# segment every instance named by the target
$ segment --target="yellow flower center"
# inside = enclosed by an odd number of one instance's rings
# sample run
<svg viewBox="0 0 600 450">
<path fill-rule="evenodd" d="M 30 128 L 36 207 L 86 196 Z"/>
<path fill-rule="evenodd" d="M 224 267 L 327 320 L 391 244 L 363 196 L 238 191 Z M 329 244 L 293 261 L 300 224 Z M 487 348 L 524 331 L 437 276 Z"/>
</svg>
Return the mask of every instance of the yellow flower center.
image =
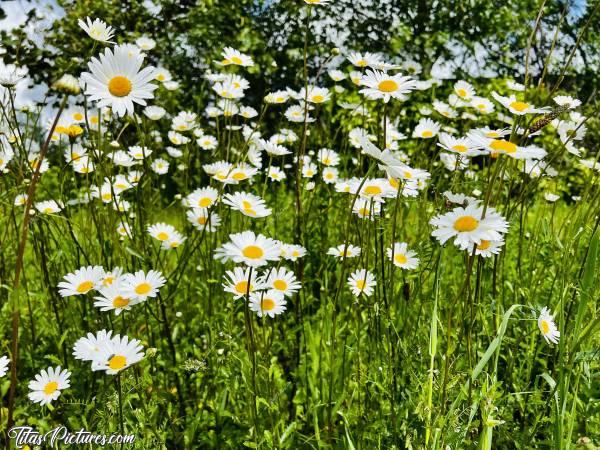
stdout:
<svg viewBox="0 0 600 450">
<path fill-rule="evenodd" d="M 159 232 L 157 235 L 157 239 L 161 241 L 165 241 L 165 240 L 169 239 L 169 237 L 168 233 L 164 232 Z"/>
<path fill-rule="evenodd" d="M 205 208 L 211 205 L 212 201 L 212 199 L 208 197 L 202 197 L 198 202 L 198 206 L 204 208 Z"/>
<path fill-rule="evenodd" d="M 250 291 L 248 290 L 252 291 L 252 285 L 250 285 L 250 289 L 248 289 L 248 282 L 244 280 L 239 282 L 235 285 L 235 289 L 238 293 L 243 294 L 245 294 Z"/>
<path fill-rule="evenodd" d="M 519 101 L 515 101 L 511 103 L 510 104 L 509 106 L 513 109 L 518 110 L 516 111 L 522 112 L 527 109 L 529 108 L 529 104 L 524 102 Z"/>
<path fill-rule="evenodd" d="M 127 306 L 130 302 L 130 300 L 121 296 L 118 296 L 114 298 L 113 302 L 113 306 L 116 308 L 123 308 Z"/>
<path fill-rule="evenodd" d="M 399 264 L 405 264 L 407 261 L 407 257 L 403 254 L 395 254 L 394 257 L 395 262 Z"/>
<path fill-rule="evenodd" d="M 118 75 L 110 79 L 108 85 L 108 89 L 110 93 L 114 96 L 118 97 L 122 97 L 127 96 L 131 92 L 132 88 L 132 84 L 130 80 L 126 77 Z"/>
<path fill-rule="evenodd" d="M 273 281 L 273 287 L 278 290 L 283 291 L 287 289 L 288 285 L 286 281 L 280 279 Z"/>
<path fill-rule="evenodd" d="M 398 89 L 398 85 L 396 81 L 389 79 L 388 80 L 384 80 L 378 83 L 378 89 L 383 92 L 387 92 L 387 93 L 396 91 Z"/>
<path fill-rule="evenodd" d="M 43 390 L 46 395 L 50 395 L 54 393 L 58 388 L 58 383 L 55 381 L 49 381 L 45 386 Z"/>
<path fill-rule="evenodd" d="M 378 186 L 367 186 L 363 191 L 365 195 L 369 195 L 371 196 L 378 195 L 382 193 L 382 189 Z"/>
<path fill-rule="evenodd" d="M 121 355 L 115 355 L 109 360 L 109 364 L 110 369 L 115 370 L 117 371 L 122 369 L 126 366 L 127 362 L 126 357 Z"/>
<path fill-rule="evenodd" d="M 511 153 L 515 153 L 517 149 L 517 145 L 511 142 L 504 140 L 494 140 L 490 143 L 490 147 L 495 151 L 500 152 Z"/>
<path fill-rule="evenodd" d="M 480 244 L 478 246 L 477 244 L 477 249 L 481 250 L 485 250 L 489 248 L 491 244 L 489 240 L 481 240 Z"/>
<path fill-rule="evenodd" d="M 144 295 L 149 293 L 150 292 L 152 288 L 150 284 L 146 282 L 143 282 L 136 286 L 135 290 L 136 294 L 140 295 Z"/>
<path fill-rule="evenodd" d="M 78 293 L 84 294 L 91 290 L 94 286 L 93 282 L 89 281 L 84 281 L 78 285 L 76 289 Z"/>
<path fill-rule="evenodd" d="M 245 247 L 242 251 L 243 255 L 247 258 L 252 259 L 259 259 L 264 256 L 264 251 L 259 247 L 254 245 L 250 245 Z"/>
<path fill-rule="evenodd" d="M 65 133 L 71 137 L 75 137 L 83 133 L 83 129 L 80 126 L 76 125 L 70 125 Z"/>
<path fill-rule="evenodd" d="M 264 298 L 261 302 L 261 309 L 264 311 L 268 311 L 274 309 L 276 305 L 274 301 L 272 299 Z"/>
<path fill-rule="evenodd" d="M 455 221 L 453 226 L 456 231 L 461 232 L 470 232 L 478 228 L 479 222 L 478 220 L 471 216 L 462 216 Z"/>
</svg>

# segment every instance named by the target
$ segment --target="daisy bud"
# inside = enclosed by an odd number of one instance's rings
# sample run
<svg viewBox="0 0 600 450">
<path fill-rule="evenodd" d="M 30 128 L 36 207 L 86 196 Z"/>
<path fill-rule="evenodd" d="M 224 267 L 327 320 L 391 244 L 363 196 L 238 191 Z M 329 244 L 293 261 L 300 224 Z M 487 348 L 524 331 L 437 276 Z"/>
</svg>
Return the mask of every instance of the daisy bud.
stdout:
<svg viewBox="0 0 600 450">
<path fill-rule="evenodd" d="M 56 81 L 52 84 L 52 88 L 65 93 L 70 94 L 76 95 L 80 93 L 81 89 L 78 80 L 73 76 L 69 74 L 64 74 L 60 79 Z"/>
</svg>

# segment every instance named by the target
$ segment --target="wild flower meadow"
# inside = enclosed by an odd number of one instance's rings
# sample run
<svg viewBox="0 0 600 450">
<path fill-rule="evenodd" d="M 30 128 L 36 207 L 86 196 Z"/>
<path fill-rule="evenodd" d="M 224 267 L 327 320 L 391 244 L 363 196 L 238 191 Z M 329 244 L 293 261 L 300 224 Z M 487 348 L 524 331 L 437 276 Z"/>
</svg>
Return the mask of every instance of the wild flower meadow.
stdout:
<svg viewBox="0 0 600 450">
<path fill-rule="evenodd" d="M 134 434 L 133 448 L 531 449 L 597 448 L 600 443 L 599 323 L 600 217 L 598 102 L 595 90 L 572 74 L 578 51 L 597 30 L 592 19 L 599 5 L 591 3 L 563 57 L 556 58 L 564 20 L 544 30 L 545 1 L 521 25 L 527 37 L 520 62 L 494 77 L 432 77 L 431 66 L 388 49 L 324 46 L 314 35 L 336 0 L 304 0 L 293 7 L 302 25 L 293 32 L 300 43 L 295 52 L 275 47 L 252 53 L 251 36 L 224 36 L 223 44 L 203 48 L 204 67 L 191 72 L 169 59 L 181 44 L 172 33 L 168 41 L 144 32 L 145 20 L 128 29 L 111 22 L 109 7 L 95 6 L 94 15 L 64 1 L 66 14 L 47 32 L 72 36 L 69 45 L 48 45 L 37 59 L 9 38 L 0 67 L 0 385 L 2 442 L 10 449 L 14 426 L 31 426 L 42 434 L 59 426 L 101 434 Z M 16 93 L 42 87 L 45 100 L 19 105 Z M 278 62 L 296 66 L 296 75 L 276 77 Z M 30 81 L 47 70 L 53 79 L 37 87 Z M 165 4 L 153 17 L 172 12 Z"/>
</svg>

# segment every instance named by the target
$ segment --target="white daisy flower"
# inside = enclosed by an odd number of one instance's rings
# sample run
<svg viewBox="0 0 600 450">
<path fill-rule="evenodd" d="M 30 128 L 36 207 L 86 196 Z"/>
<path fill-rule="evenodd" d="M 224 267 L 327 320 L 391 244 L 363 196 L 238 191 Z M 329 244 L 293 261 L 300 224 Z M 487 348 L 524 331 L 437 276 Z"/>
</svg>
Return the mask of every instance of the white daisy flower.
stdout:
<svg viewBox="0 0 600 450">
<path fill-rule="evenodd" d="M 517 100 L 515 95 L 513 94 L 508 97 L 502 96 L 495 92 L 492 92 L 492 97 L 506 108 L 512 113 L 516 115 L 522 115 L 536 113 L 542 113 L 546 112 L 550 109 L 546 107 L 542 108 L 536 108 L 535 106 L 525 102 Z"/>
<path fill-rule="evenodd" d="M 180 247 L 187 238 L 177 231 L 175 231 L 168 240 L 162 242 L 161 245 L 161 249 L 166 250 L 168 250 Z"/>
<path fill-rule="evenodd" d="M 525 147 L 520 146 L 508 140 L 483 137 L 480 133 L 471 131 L 467 136 L 472 143 L 474 148 L 485 150 L 493 157 L 503 154 L 515 159 L 541 159 L 545 157 L 547 153 L 544 149 L 533 145 Z"/>
<path fill-rule="evenodd" d="M 295 261 L 300 258 L 305 256 L 307 254 L 307 250 L 303 246 L 295 244 L 281 244 L 280 251 L 280 255 L 285 259 L 291 261 Z"/>
<path fill-rule="evenodd" d="M 339 173 L 337 168 L 333 167 L 327 167 L 323 169 L 322 173 L 322 177 L 325 183 L 328 184 L 334 183 L 338 181 L 338 177 Z"/>
<path fill-rule="evenodd" d="M 144 358 L 143 348 L 139 340 L 135 339 L 131 339 L 127 336 L 116 335 L 108 341 L 104 341 L 99 353 L 94 358 L 92 362 L 92 371 L 104 370 L 108 375 L 114 375 L 126 369 L 132 365 L 140 361 Z"/>
<path fill-rule="evenodd" d="M 486 114 L 492 113 L 495 107 L 493 103 L 489 99 L 482 97 L 474 96 L 471 101 L 471 106 L 476 109 L 479 113 Z"/>
<path fill-rule="evenodd" d="M 475 94 L 475 90 L 473 86 L 469 83 L 463 80 L 460 80 L 455 83 L 453 88 L 454 92 L 461 100 L 468 101 L 473 98 Z"/>
<path fill-rule="evenodd" d="M 125 310 L 130 310 L 132 306 L 140 302 L 140 299 L 131 299 L 127 297 L 124 291 L 122 280 L 115 280 L 112 284 L 103 287 L 98 290 L 100 296 L 94 297 L 95 301 L 94 306 L 98 307 L 102 311 L 109 311 L 114 310 L 116 316 Z"/>
<path fill-rule="evenodd" d="M 133 115 L 135 103 L 145 106 L 147 100 L 153 98 L 153 91 L 158 87 L 150 82 L 154 79 L 154 67 L 147 67 L 140 70 L 144 58 L 141 54 L 131 55 L 128 49 L 122 46 L 117 46 L 112 49 L 108 48 L 100 55 L 100 59 L 94 58 L 88 64 L 89 72 L 84 72 L 81 76 L 82 81 L 86 84 L 85 94 L 89 96 L 92 101 L 96 101 L 98 107 L 109 106 L 117 116 Z"/>
<path fill-rule="evenodd" d="M 71 386 L 69 380 L 71 372 L 67 370 L 62 370 L 60 366 L 55 367 L 57 368 L 49 367 L 36 375 L 34 380 L 30 381 L 28 386 L 31 392 L 27 396 L 32 402 L 44 405 L 48 404 L 57 399 L 61 395 L 61 391 Z"/>
<path fill-rule="evenodd" d="M 561 96 L 557 96 L 553 97 L 554 102 L 558 105 L 561 106 L 567 106 L 571 109 L 573 109 L 581 105 L 581 101 L 570 96 L 566 96 L 560 95 Z"/>
<path fill-rule="evenodd" d="M 281 293 L 285 296 L 291 296 L 297 292 L 301 288 L 301 284 L 297 280 L 295 274 L 291 271 L 284 267 L 280 267 L 277 269 L 273 269 L 269 271 L 261 278 L 261 282 L 265 288 L 275 290 Z"/>
<path fill-rule="evenodd" d="M 326 102 L 331 98 L 330 93 L 328 89 L 315 86 L 309 86 L 308 91 L 302 88 L 299 93 L 299 97 L 302 99 L 306 99 L 310 103 L 320 104 Z"/>
<path fill-rule="evenodd" d="M 64 280 L 58 284 L 59 292 L 62 297 L 84 295 L 101 285 L 104 275 L 104 269 L 100 266 L 86 266 L 64 276 Z"/>
<path fill-rule="evenodd" d="M 160 158 L 158 158 L 153 161 L 151 165 L 151 169 L 156 173 L 160 175 L 164 175 L 164 174 L 168 173 L 169 167 L 169 162 L 164 159 Z"/>
<path fill-rule="evenodd" d="M 113 36 L 114 32 L 113 28 L 109 26 L 103 21 L 97 18 L 92 21 L 88 16 L 85 21 L 79 19 L 78 24 L 88 35 L 88 36 L 97 41 L 105 43 L 114 43 L 110 40 Z"/>
<path fill-rule="evenodd" d="M 147 106 L 143 111 L 144 115 L 150 119 L 155 121 L 160 119 L 165 116 L 166 112 L 166 110 L 159 106 L 150 105 L 152 106 Z"/>
<path fill-rule="evenodd" d="M 351 258 L 358 257 L 361 253 L 361 248 L 348 243 L 347 250 L 345 244 L 341 244 L 336 247 L 332 247 L 328 249 L 327 254 L 335 257 L 340 259 L 347 258 Z"/>
<path fill-rule="evenodd" d="M 95 334 L 89 333 L 84 337 L 82 337 L 76 341 L 73 347 L 73 355 L 76 359 L 86 361 L 92 361 L 97 358 L 97 356 L 107 341 L 110 341 L 111 337 L 112 331 L 101 330 Z"/>
<path fill-rule="evenodd" d="M 340 158 L 338 153 L 333 150 L 325 148 L 323 148 L 318 151 L 317 157 L 320 163 L 326 166 L 337 166 L 340 162 Z"/>
<path fill-rule="evenodd" d="M 523 92 L 525 90 L 525 86 L 523 84 L 516 82 L 512 80 L 507 80 L 506 83 L 507 88 L 511 90 L 519 92 Z"/>
<path fill-rule="evenodd" d="M 2 61 L 0 61 L 0 85 L 9 88 L 14 86 L 20 81 L 26 77 L 29 69 L 25 68 L 19 67 L 13 64 L 6 64 Z"/>
<path fill-rule="evenodd" d="M 242 263 L 252 267 L 259 267 L 264 265 L 271 261 L 276 261 L 280 259 L 280 244 L 276 241 L 260 234 L 256 235 L 251 231 L 246 231 L 229 235 L 230 241 L 215 250 L 214 258 L 225 262 L 232 260 L 236 263 Z"/>
<path fill-rule="evenodd" d="M 471 248 L 473 244 L 479 245 L 482 240 L 494 241 L 503 239 L 503 235 L 508 231 L 508 222 L 498 213 L 492 207 L 487 208 L 485 217 L 483 217 L 483 207 L 474 204 L 470 204 L 465 207 L 458 207 L 445 214 L 436 216 L 430 220 L 430 224 L 437 228 L 431 233 L 442 244 L 454 237 L 454 244 L 463 250 Z"/>
<path fill-rule="evenodd" d="M 265 288 L 262 280 L 258 279 L 258 272 L 253 270 L 250 276 L 250 268 L 235 267 L 233 271 L 227 271 L 224 277 L 225 281 L 222 285 L 225 291 L 233 294 L 234 298 L 240 298 L 245 296 L 249 293 L 251 294 L 258 290 Z"/>
<path fill-rule="evenodd" d="M 368 297 L 372 295 L 376 285 L 375 276 L 369 271 L 365 269 L 359 269 L 350 275 L 348 279 L 348 284 L 354 296 L 358 297 L 362 294 Z"/>
<path fill-rule="evenodd" d="M 254 65 L 254 63 L 251 57 L 247 55 L 242 53 L 235 49 L 231 47 L 225 47 L 222 53 L 223 59 L 219 64 L 226 65 L 237 65 L 245 67 L 250 67 Z"/>
<path fill-rule="evenodd" d="M 260 218 L 268 216 L 271 214 L 271 209 L 267 208 L 263 199 L 253 194 L 244 192 L 236 192 L 232 194 L 226 194 L 223 198 L 222 203 L 225 204 L 247 216 L 255 218 Z"/>
<path fill-rule="evenodd" d="M 197 229 L 201 231 L 205 230 L 211 233 L 216 232 L 218 227 L 220 226 L 221 220 L 219 215 L 215 213 L 209 213 L 208 209 L 204 208 L 193 208 L 186 213 L 188 221 Z"/>
<path fill-rule="evenodd" d="M 415 257 L 417 254 L 413 251 L 408 250 L 408 244 L 403 242 L 404 243 L 395 243 L 393 247 L 387 249 L 386 253 L 388 258 L 392 261 L 395 266 L 404 269 L 413 269 L 417 268 L 419 263 L 419 259 Z"/>
<path fill-rule="evenodd" d="M 353 209 L 353 213 L 357 214 L 359 218 L 373 220 L 380 215 L 381 211 L 381 203 L 370 199 L 359 198 L 355 201 Z"/>
<path fill-rule="evenodd" d="M 547 307 L 543 307 L 538 318 L 538 326 L 544 338 L 548 344 L 552 343 L 557 345 L 561 334 L 560 333 L 554 321 L 554 318 L 550 311 Z"/>
<path fill-rule="evenodd" d="M 101 281 L 101 288 L 106 287 L 111 285 L 116 281 L 120 279 L 123 273 L 123 269 L 120 267 L 116 267 L 109 271 L 105 271 Z"/>
<path fill-rule="evenodd" d="M 176 231 L 175 227 L 171 225 L 164 223 L 157 223 L 148 227 L 147 232 L 154 238 L 162 242 L 169 240 Z"/>
<path fill-rule="evenodd" d="M 271 166 L 269 169 L 268 176 L 271 181 L 274 181 L 279 182 L 285 179 L 286 177 L 285 172 L 280 168 L 275 166 Z"/>
<path fill-rule="evenodd" d="M 0 357 L 0 378 L 4 377 L 6 375 L 10 361 L 8 357 L 7 356 L 4 356 Z"/>
<path fill-rule="evenodd" d="M 166 280 L 159 271 L 151 270 L 146 274 L 142 271 L 138 271 L 133 274 L 125 274 L 123 277 L 123 292 L 126 297 L 135 300 L 144 301 L 149 297 L 157 297 L 159 290 L 166 282 Z"/>
<path fill-rule="evenodd" d="M 454 137 L 447 133 L 443 132 L 438 135 L 439 142 L 437 145 L 446 150 L 453 153 L 458 154 L 462 156 L 476 156 L 481 154 L 481 151 L 475 148 L 475 146 L 471 140 L 467 138 L 458 138 Z"/>
<path fill-rule="evenodd" d="M 361 79 L 361 85 L 366 87 L 358 91 L 370 99 L 382 99 L 387 103 L 392 98 L 403 100 L 407 99 L 405 95 L 414 89 L 416 85 L 415 80 L 408 76 L 394 75 L 388 75 L 387 73 L 375 70 L 367 70 L 366 74 Z"/>
<path fill-rule="evenodd" d="M 62 210 L 62 206 L 57 202 L 53 200 L 48 200 L 46 201 L 36 202 L 35 207 L 40 213 L 45 214 L 54 214 L 59 212 Z"/>
<path fill-rule="evenodd" d="M 209 208 L 217 203 L 218 195 L 218 190 L 214 188 L 210 187 L 206 187 L 202 188 L 198 188 L 187 196 L 187 205 L 193 208 Z"/>
<path fill-rule="evenodd" d="M 351 52 L 347 57 L 348 61 L 355 66 L 361 68 L 378 66 L 381 62 L 381 56 L 371 53 L 367 52 L 363 54 L 356 52 Z"/>
<path fill-rule="evenodd" d="M 137 39 L 136 39 L 135 43 L 140 50 L 144 51 L 148 51 L 154 49 L 156 45 L 156 42 L 152 39 L 143 36 Z"/>
<path fill-rule="evenodd" d="M 253 311 L 260 317 L 262 317 L 266 315 L 272 318 L 282 313 L 286 310 L 286 301 L 284 295 L 280 292 L 276 290 L 269 290 L 265 292 L 253 292 L 250 296 L 249 308 Z"/>
<path fill-rule="evenodd" d="M 428 139 L 433 137 L 437 135 L 440 130 L 440 124 L 428 118 L 422 118 L 417 125 L 414 130 L 412 136 L 416 138 L 421 138 Z"/>
<path fill-rule="evenodd" d="M 475 246 L 475 254 L 487 258 L 499 254 L 504 244 L 504 240 L 488 240 L 482 239 L 480 243 Z"/>
</svg>

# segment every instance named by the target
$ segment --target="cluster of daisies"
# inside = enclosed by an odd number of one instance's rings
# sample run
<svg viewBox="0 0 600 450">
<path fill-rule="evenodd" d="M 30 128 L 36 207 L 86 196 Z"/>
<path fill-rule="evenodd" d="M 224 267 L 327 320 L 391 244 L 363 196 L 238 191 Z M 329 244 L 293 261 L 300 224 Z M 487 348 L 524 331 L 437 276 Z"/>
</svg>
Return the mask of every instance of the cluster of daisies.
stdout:
<svg viewBox="0 0 600 450">
<path fill-rule="evenodd" d="M 73 352 L 75 359 L 91 362 L 91 370 L 96 371 L 103 371 L 107 374 L 116 375 L 144 358 L 143 348 L 138 340 L 118 335 L 112 336 L 112 331 L 101 330 L 95 335 L 90 333 L 85 337 L 80 338 L 74 345 Z M 71 372 L 58 366 L 54 367 L 50 366 L 46 369 L 41 370 L 28 385 L 30 391 L 28 397 L 32 402 L 46 405 L 58 399 L 63 391 L 70 387 Z M 3 355 L 0 359 L 0 378 L 4 377 L 7 373 L 10 360 Z"/>
<path fill-rule="evenodd" d="M 157 296 L 161 287 L 167 282 L 160 272 L 153 270 L 147 272 L 139 271 L 132 273 L 124 273 L 122 268 L 117 267 L 107 272 L 102 266 L 88 266 L 79 268 L 75 272 L 65 275 L 63 280 L 58 284 L 59 292 L 62 297 L 83 296 L 95 290 L 94 305 L 102 311 L 114 311 L 117 316 L 125 310 L 129 310 L 135 305 Z"/>
<path fill-rule="evenodd" d="M 300 289 L 301 285 L 292 271 L 281 265 L 281 260 L 295 261 L 306 255 L 306 250 L 303 246 L 285 244 L 280 241 L 249 231 L 239 233 L 231 234 L 228 241 L 215 250 L 214 257 L 224 263 L 231 261 L 242 266 L 226 272 L 223 285 L 225 292 L 229 292 L 236 298 L 246 298 L 249 302 L 249 307 L 260 317 L 265 315 L 272 317 L 286 311 L 286 297 L 291 297 Z M 277 263 L 277 267 L 272 267 L 259 272 L 259 268 L 266 266 L 270 263 Z"/>
<path fill-rule="evenodd" d="M 64 297 L 85 295 L 95 290 L 99 295 L 95 297 L 94 305 L 104 311 L 114 310 L 116 315 L 151 297 L 156 297 L 160 288 L 167 282 L 159 272 L 151 271 L 146 274 L 141 270 L 133 274 L 125 273 L 119 267 L 107 272 L 100 266 L 87 266 L 66 275 L 58 285 L 60 295 Z M 112 335 L 112 331 L 102 330 L 94 334 L 90 333 L 76 341 L 73 347 L 73 355 L 75 359 L 91 362 L 91 371 L 102 371 L 110 375 L 116 375 L 144 358 L 143 348 L 139 340 L 129 338 L 128 336 Z M 29 384 L 29 397 L 32 402 L 46 405 L 59 398 L 61 391 L 70 387 L 70 371 L 57 366 L 42 370 Z M 1 357 L 0 362 L 0 376 L 5 376 L 9 362 L 8 357 Z"/>
</svg>

